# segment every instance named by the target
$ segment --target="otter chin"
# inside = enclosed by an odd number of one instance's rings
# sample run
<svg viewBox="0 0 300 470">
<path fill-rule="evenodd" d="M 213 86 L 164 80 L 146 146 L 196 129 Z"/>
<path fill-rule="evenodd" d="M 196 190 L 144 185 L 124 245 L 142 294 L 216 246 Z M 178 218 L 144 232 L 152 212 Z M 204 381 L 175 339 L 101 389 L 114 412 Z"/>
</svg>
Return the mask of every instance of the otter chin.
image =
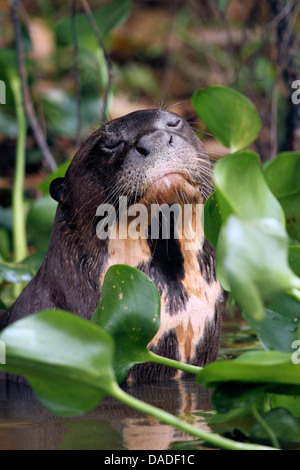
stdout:
<svg viewBox="0 0 300 470">
<path fill-rule="evenodd" d="M 185 202 L 191 201 L 191 194 L 193 194 L 195 187 L 190 183 L 187 180 L 184 176 L 178 173 L 172 172 L 161 176 L 151 184 L 150 184 L 145 193 L 145 195 L 140 202 L 148 202 L 162 204 L 181 203 L 185 195 Z"/>
<path fill-rule="evenodd" d="M 70 311 L 85 318 L 90 319 L 99 301 L 103 280 L 107 269 L 114 264 L 128 264 L 146 273 L 156 285 L 161 297 L 161 322 L 159 330 L 148 347 L 158 354 L 185 362 L 201 366 L 216 359 L 219 349 L 222 318 L 222 290 L 215 276 L 214 263 L 214 250 L 205 238 L 202 228 L 198 226 L 196 216 L 212 190 L 211 165 L 203 145 L 186 120 L 177 114 L 159 109 L 137 111 L 106 123 L 86 140 L 74 156 L 64 178 L 57 178 L 51 183 L 50 194 L 58 203 L 56 214 L 47 255 L 40 269 L 15 302 L 0 319 L 0 329 L 21 318 L 45 309 L 60 309 Z M 120 217 L 118 204 L 121 197 L 126 197 L 129 208 L 138 203 L 146 207 L 147 215 L 144 236 L 111 238 L 98 236 L 97 227 L 99 223 L 99 208 L 106 204 L 116 209 L 116 226 L 127 233 L 121 225 L 132 220 Z M 177 377 L 181 375 L 177 370 L 155 364 L 142 364 L 133 367 L 126 380 L 145 382 Z M 172 229 L 168 237 L 164 236 L 164 219 L 158 210 L 156 218 L 158 236 L 154 238 L 151 230 L 154 219 L 151 209 L 153 205 L 170 209 L 169 223 Z M 180 217 L 171 211 L 175 203 L 183 211 L 188 204 L 192 214 L 178 236 Z"/>
</svg>

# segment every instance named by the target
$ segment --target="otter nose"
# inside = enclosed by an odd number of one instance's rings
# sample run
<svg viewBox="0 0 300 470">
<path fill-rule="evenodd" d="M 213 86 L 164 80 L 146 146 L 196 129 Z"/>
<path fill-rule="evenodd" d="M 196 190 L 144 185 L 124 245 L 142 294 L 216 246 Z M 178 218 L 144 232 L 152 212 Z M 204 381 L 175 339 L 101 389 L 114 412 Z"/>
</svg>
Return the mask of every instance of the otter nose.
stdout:
<svg viewBox="0 0 300 470">
<path fill-rule="evenodd" d="M 162 150 L 168 147 L 173 146 L 174 142 L 174 136 L 166 131 L 158 130 L 148 135 L 146 135 L 140 138 L 135 148 L 136 151 L 139 156 L 147 157 L 158 150 Z"/>
</svg>

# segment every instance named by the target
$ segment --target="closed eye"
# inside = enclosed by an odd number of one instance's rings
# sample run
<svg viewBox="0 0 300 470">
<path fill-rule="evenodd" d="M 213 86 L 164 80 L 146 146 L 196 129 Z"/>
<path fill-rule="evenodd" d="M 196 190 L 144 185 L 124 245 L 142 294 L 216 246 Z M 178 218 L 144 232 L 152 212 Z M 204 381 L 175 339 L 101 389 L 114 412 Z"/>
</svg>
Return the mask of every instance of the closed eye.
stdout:
<svg viewBox="0 0 300 470">
<path fill-rule="evenodd" d="M 179 126 L 181 123 L 181 119 L 179 119 L 175 121 L 171 121 L 167 123 L 168 128 L 169 127 L 173 127 L 174 128 L 179 127 Z"/>
<path fill-rule="evenodd" d="M 124 140 L 120 140 L 118 141 L 112 142 L 108 142 L 104 144 L 104 148 L 107 149 L 111 150 L 116 149 L 121 146 L 121 145 L 125 143 L 125 141 Z"/>
</svg>

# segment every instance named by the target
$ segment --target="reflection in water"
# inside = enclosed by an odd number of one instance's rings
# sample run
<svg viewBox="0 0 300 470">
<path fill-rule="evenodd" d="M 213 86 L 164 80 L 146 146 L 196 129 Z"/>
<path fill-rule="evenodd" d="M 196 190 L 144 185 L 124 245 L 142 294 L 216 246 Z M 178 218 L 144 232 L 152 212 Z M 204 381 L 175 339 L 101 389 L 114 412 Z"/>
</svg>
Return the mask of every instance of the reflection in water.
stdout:
<svg viewBox="0 0 300 470">
<path fill-rule="evenodd" d="M 38 450 L 47 449 L 103 449 L 116 450 L 120 449 L 141 450 L 159 450 L 168 449 L 172 442 L 188 440 L 193 438 L 169 426 L 163 425 L 153 418 L 143 415 L 111 398 L 105 399 L 96 409 L 80 418 L 56 418 L 43 408 L 28 387 L 0 380 L 0 450 L 9 449 L 34 449 Z M 128 387 L 126 391 L 138 398 L 174 414 L 182 414 L 197 411 L 211 411 L 210 392 L 195 384 L 193 380 L 166 381 L 159 384 Z M 202 421 L 201 426 L 207 427 Z"/>
</svg>

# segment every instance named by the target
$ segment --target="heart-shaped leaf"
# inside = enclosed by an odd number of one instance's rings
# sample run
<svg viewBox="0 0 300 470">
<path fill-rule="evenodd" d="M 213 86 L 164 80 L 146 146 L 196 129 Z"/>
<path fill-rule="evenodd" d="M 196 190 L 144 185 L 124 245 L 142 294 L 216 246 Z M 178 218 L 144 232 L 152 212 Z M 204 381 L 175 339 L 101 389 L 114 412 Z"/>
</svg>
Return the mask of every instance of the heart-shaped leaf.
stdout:
<svg viewBox="0 0 300 470">
<path fill-rule="evenodd" d="M 2 370 L 15 374 L 25 376 L 43 405 L 56 415 L 71 416 L 84 413 L 94 408 L 109 393 L 114 381 L 114 374 L 112 366 L 113 350 L 113 342 L 109 335 L 95 325 L 75 315 L 59 310 L 53 311 L 44 311 L 15 322 L 2 331 L 0 339 L 6 345 L 6 365 L 1 365 Z"/>
<path fill-rule="evenodd" d="M 215 166 L 214 171 L 214 181 L 219 208 L 223 221 L 226 221 L 229 216 L 233 214 L 237 215 L 243 219 L 260 218 L 273 218 L 284 224 L 284 216 L 282 208 L 275 197 L 272 193 L 265 181 L 258 155 L 250 150 L 246 150 L 234 154 L 228 155 L 219 160 Z"/>
<path fill-rule="evenodd" d="M 231 216 L 222 228 L 217 249 L 217 264 L 223 268 L 226 280 L 225 287 L 229 287 L 237 303 L 249 317 L 255 320 L 261 320 L 264 316 L 264 303 L 272 302 L 276 296 L 290 290 L 300 287 L 300 280 L 289 267 L 287 260 L 287 235 L 282 225 L 276 219 L 254 219 L 244 221 L 235 216 Z"/>
<path fill-rule="evenodd" d="M 289 264 L 292 269 L 296 274 L 299 278 L 300 276 L 300 246 L 289 246 L 288 253 Z"/>
<path fill-rule="evenodd" d="M 29 282 L 35 274 L 33 270 L 29 267 L 25 265 L 16 264 L 10 263 L 6 263 L 2 262 L 0 265 L 0 278 L 8 282 L 16 283 L 17 282 Z"/>
<path fill-rule="evenodd" d="M 284 211 L 285 215 L 288 233 L 294 240 L 300 240 L 300 213 L 299 209 L 300 205 L 300 152 L 283 152 L 278 155 L 276 159 L 269 162 L 264 168 L 265 179 L 273 193 L 279 201 Z"/>
<path fill-rule="evenodd" d="M 56 211 L 57 207 L 57 202 L 52 199 L 50 195 L 36 200 L 31 207 L 28 214 L 27 221 L 27 227 L 30 239 L 32 243 L 38 251 L 46 252 L 48 248 L 52 229 Z"/>
<path fill-rule="evenodd" d="M 272 430 L 279 442 L 300 442 L 300 425 L 297 419 L 287 410 L 283 408 L 275 408 L 264 414 L 262 417 L 268 428 Z M 250 436 L 251 441 L 256 442 L 260 442 L 269 443 L 269 435 L 266 430 L 260 423 L 256 423 L 251 430 Z"/>
<path fill-rule="evenodd" d="M 222 224 L 222 217 L 220 207 L 218 203 L 217 197 L 217 193 L 215 190 L 209 197 L 206 202 L 204 206 L 204 210 L 203 227 L 205 236 L 212 246 L 216 247 L 217 245 L 218 238 Z"/>
<path fill-rule="evenodd" d="M 147 346 L 159 329 L 160 323 L 160 297 L 156 287 L 149 277 L 139 270 L 126 265 L 113 265 L 108 270 L 105 276 L 103 284 L 100 302 L 92 318 L 92 321 L 109 333 L 114 339 L 116 346 L 114 361 L 114 366 L 117 379 L 119 382 L 124 379 L 131 367 L 135 364 L 151 360 Z"/>
<path fill-rule="evenodd" d="M 293 293 L 286 293 L 281 295 L 273 302 L 266 307 L 264 317 L 261 321 L 256 321 L 250 316 L 244 312 L 243 314 L 245 319 L 255 332 L 266 348 L 274 350 L 293 353 L 292 343 L 299 338 L 300 312 L 300 304 L 299 299 L 295 297 Z"/>
<path fill-rule="evenodd" d="M 292 363 L 290 354 L 276 351 L 251 351 L 243 354 L 232 360 L 225 360 L 217 361 L 206 366 L 198 373 L 198 382 L 204 384 L 208 387 L 213 387 L 220 383 L 227 382 L 265 383 L 293 385 L 300 386 L 300 379 L 299 366 Z"/>
<path fill-rule="evenodd" d="M 292 239 L 300 241 L 300 209 L 299 211 L 300 205 L 300 191 L 299 193 L 289 196 L 281 198 L 279 200 L 285 214 L 287 231 Z"/>
<path fill-rule="evenodd" d="M 86 412 L 95 407 L 102 398 L 108 394 L 141 412 L 146 413 L 153 417 L 216 446 L 220 446 L 228 449 L 263 450 L 264 447 L 248 444 L 237 443 L 210 432 L 204 431 L 160 409 L 145 403 L 125 393 L 116 383 L 112 367 L 113 351 L 113 341 L 108 334 L 96 325 L 64 311 L 49 311 L 39 313 L 18 321 L 5 329 L 0 335 L 0 339 L 6 346 L 6 365 L 0 365 L 1 370 L 25 376 L 28 380 L 44 406 L 56 415 L 71 416 Z"/>
<path fill-rule="evenodd" d="M 203 122 L 213 135 L 217 139 L 226 147 L 235 152 L 251 144 L 257 137 L 261 128 L 261 122 L 259 114 L 253 103 L 243 95 L 232 89 L 222 86 L 210 86 L 194 93 L 192 103 L 198 114 Z"/>
<path fill-rule="evenodd" d="M 104 39 L 110 30 L 122 24 L 127 18 L 130 12 L 131 6 L 131 0 L 115 0 L 93 12 L 93 17 L 101 32 L 102 38 Z M 99 43 L 95 34 L 92 29 L 86 14 L 83 13 L 76 15 L 76 26 L 79 43 L 83 45 L 84 47 L 95 51 L 99 47 Z M 65 45 L 73 44 L 73 40 L 71 24 L 72 21 L 71 16 L 60 21 L 57 26 L 55 32 L 59 43 Z"/>
<path fill-rule="evenodd" d="M 272 192 L 278 199 L 295 194 L 300 193 L 300 152 L 282 152 L 273 160 L 269 160 L 264 167 L 264 173 L 266 181 Z"/>
<path fill-rule="evenodd" d="M 272 407 L 283 407 L 287 409 L 295 416 L 299 418 L 300 418 L 300 396 L 289 396 L 285 395 L 273 394 L 271 398 L 272 402 Z"/>
</svg>

